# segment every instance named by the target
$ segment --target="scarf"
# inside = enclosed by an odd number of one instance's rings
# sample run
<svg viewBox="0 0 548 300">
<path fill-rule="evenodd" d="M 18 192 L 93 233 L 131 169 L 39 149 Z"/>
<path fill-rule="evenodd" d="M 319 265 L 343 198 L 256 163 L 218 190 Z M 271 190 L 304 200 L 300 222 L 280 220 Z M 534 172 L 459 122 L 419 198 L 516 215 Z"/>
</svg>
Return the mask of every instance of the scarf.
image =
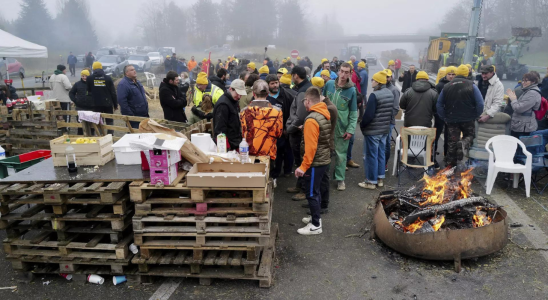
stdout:
<svg viewBox="0 0 548 300">
<path fill-rule="evenodd" d="M 63 72 L 59 70 L 55 70 L 54 73 L 55 75 L 59 75 L 64 73 Z"/>
</svg>

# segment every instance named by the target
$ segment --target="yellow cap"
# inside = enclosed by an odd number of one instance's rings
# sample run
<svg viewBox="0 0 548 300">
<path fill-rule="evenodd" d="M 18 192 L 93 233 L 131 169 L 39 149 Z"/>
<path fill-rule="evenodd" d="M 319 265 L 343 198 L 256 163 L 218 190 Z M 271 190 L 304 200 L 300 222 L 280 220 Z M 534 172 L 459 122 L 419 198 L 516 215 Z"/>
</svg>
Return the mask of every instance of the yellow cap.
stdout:
<svg viewBox="0 0 548 300">
<path fill-rule="evenodd" d="M 472 67 L 472 65 L 470 64 L 466 64 L 466 65 L 470 70 Z"/>
<path fill-rule="evenodd" d="M 328 59 L 327 58 L 323 58 L 321 61 L 322 65 L 324 62 L 328 62 Z"/>
<path fill-rule="evenodd" d="M 200 72 L 197 77 L 196 84 L 207 85 L 209 82 L 207 78 L 207 74 L 204 72 Z"/>
<path fill-rule="evenodd" d="M 382 70 L 386 73 L 387 73 L 387 76 L 392 76 L 393 73 L 392 72 L 390 69 L 386 69 Z"/>
<path fill-rule="evenodd" d="M 441 67 L 438 71 L 438 77 L 440 77 L 440 78 L 445 76 L 447 73 L 447 68 L 445 67 Z"/>
<path fill-rule="evenodd" d="M 365 68 L 366 66 L 365 62 L 364 61 L 360 61 L 358 64 L 358 67 Z"/>
<path fill-rule="evenodd" d="M 290 61 L 291 59 L 291 57 L 287 57 L 287 61 Z"/>
<path fill-rule="evenodd" d="M 419 71 L 416 76 L 417 81 L 419 79 L 424 79 L 429 80 L 429 77 L 427 73 L 423 71 Z"/>
<path fill-rule="evenodd" d="M 379 72 L 378 72 L 373 75 L 373 80 L 374 80 L 379 83 L 384 85 L 385 84 L 387 83 L 387 74 L 384 70 Z"/>
<path fill-rule="evenodd" d="M 450 66 L 446 68 L 446 72 L 445 73 L 446 75 L 451 73 L 456 74 L 457 70 L 458 69 L 454 66 Z"/>
<path fill-rule="evenodd" d="M 287 63 L 287 60 L 284 58 L 282 61 L 282 63 Z"/>
<path fill-rule="evenodd" d="M 231 59 L 231 56 L 228 56 L 227 59 Z"/>
<path fill-rule="evenodd" d="M 458 76 L 468 77 L 469 71 L 468 67 L 464 65 L 460 65 L 457 69 L 455 74 Z"/>
<path fill-rule="evenodd" d="M 280 68 L 277 72 L 278 73 L 285 74 L 289 71 L 285 68 Z"/>
<path fill-rule="evenodd" d="M 298 55 L 297 60 L 301 60 L 301 57 L 299 56 Z"/>
<path fill-rule="evenodd" d="M 256 66 L 254 62 L 249 62 L 251 63 L 248 63 L 247 67 L 252 69 L 255 70 L 256 68 Z"/>
<path fill-rule="evenodd" d="M 283 75 L 282 76 L 280 79 L 280 83 L 284 84 L 291 85 L 292 78 L 291 80 L 291 74 L 287 73 Z"/>
<path fill-rule="evenodd" d="M 205 58 L 204 57 L 203 62 L 207 62 L 208 60 L 209 59 Z"/>
<path fill-rule="evenodd" d="M 320 88 L 323 88 L 325 84 L 325 82 L 322 78 L 318 77 L 313 77 L 311 80 L 312 85 Z"/>
<path fill-rule="evenodd" d="M 81 73 L 81 75 L 90 76 L 90 72 L 87 70 L 82 70 Z"/>
<path fill-rule="evenodd" d="M 388 66 L 395 65 L 395 64 L 394 60 L 390 60 L 388 63 Z"/>
<path fill-rule="evenodd" d="M 102 69 L 102 63 L 98 61 L 97 61 L 92 64 L 92 68 L 93 70 L 98 69 Z"/>
<path fill-rule="evenodd" d="M 325 76 L 330 77 L 331 75 L 329 71 L 327 70 L 322 70 L 320 74 L 321 76 Z"/>
<path fill-rule="evenodd" d="M 269 73 L 269 69 L 267 65 L 263 65 L 259 70 L 259 74 L 267 74 Z"/>
<path fill-rule="evenodd" d="M 171 56 L 170 55 L 166 55 L 166 58 L 170 58 Z"/>
<path fill-rule="evenodd" d="M 353 62 L 349 60 L 347 63 L 350 64 L 351 69 L 355 68 L 354 67 Z"/>
</svg>

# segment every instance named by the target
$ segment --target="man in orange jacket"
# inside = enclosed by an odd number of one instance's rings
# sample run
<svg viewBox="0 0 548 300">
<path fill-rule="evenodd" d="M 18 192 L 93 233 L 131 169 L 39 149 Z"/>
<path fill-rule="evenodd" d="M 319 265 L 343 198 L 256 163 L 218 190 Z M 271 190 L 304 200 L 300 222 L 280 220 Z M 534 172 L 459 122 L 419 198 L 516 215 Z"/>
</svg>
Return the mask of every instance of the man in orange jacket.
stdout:
<svg viewBox="0 0 548 300">
<path fill-rule="evenodd" d="M 309 113 L 305 119 L 303 131 L 301 146 L 301 153 L 303 156 L 303 160 L 299 168 L 295 170 L 296 177 L 303 177 L 307 199 L 309 204 L 311 215 L 301 219 L 306 226 L 297 230 L 300 235 L 313 235 L 322 233 L 321 213 L 321 205 L 322 193 L 329 193 L 329 189 L 322 191 L 320 190 L 322 185 L 329 186 L 329 179 L 326 171 L 331 162 L 331 154 L 330 145 L 331 129 L 330 114 L 326 104 L 320 100 L 321 92 L 319 88 L 315 87 L 309 87 L 305 93 L 304 99 L 304 104 L 306 109 Z"/>
</svg>

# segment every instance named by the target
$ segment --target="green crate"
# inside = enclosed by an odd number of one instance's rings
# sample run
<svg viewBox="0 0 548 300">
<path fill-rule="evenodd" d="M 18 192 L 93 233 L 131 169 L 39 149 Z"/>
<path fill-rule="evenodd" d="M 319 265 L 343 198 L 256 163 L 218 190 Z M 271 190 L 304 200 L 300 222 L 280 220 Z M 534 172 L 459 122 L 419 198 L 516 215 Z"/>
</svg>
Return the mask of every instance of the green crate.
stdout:
<svg viewBox="0 0 548 300">
<path fill-rule="evenodd" d="M 42 161 L 50 156 L 45 157 L 41 157 L 21 163 L 20 160 L 20 156 L 13 156 L 0 160 L 0 180 L 9 176 L 8 168 L 13 169 L 15 173 L 19 172 L 37 163 Z"/>
</svg>

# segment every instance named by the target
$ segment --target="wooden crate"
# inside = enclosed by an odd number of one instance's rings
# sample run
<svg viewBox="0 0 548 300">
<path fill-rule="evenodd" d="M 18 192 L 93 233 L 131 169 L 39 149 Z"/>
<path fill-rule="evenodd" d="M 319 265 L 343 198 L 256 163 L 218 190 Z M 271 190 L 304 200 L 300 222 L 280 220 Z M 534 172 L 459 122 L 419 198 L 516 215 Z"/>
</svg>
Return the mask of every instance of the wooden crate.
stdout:
<svg viewBox="0 0 548 300">
<path fill-rule="evenodd" d="M 104 136 L 95 138 L 98 143 L 84 144 L 69 144 L 74 148 L 76 156 L 76 162 L 78 166 L 96 165 L 100 166 L 104 165 L 113 159 L 114 159 L 114 154 L 112 146 L 113 144 L 113 139 L 111 134 Z M 54 166 L 67 166 L 65 151 L 68 144 L 65 144 L 66 138 L 70 139 L 70 142 L 74 142 L 79 138 L 83 138 L 80 136 L 61 136 L 61 137 L 51 140 L 50 143 L 51 152 Z M 87 137 L 91 139 L 95 137 Z"/>
<path fill-rule="evenodd" d="M 41 274 L 58 274 L 63 273 L 74 274 L 123 275 L 127 273 L 135 273 L 136 268 L 131 266 L 131 260 L 133 253 L 128 258 L 124 259 L 86 258 L 70 258 L 43 256 L 37 255 L 7 255 L 6 259 L 12 263 L 12 268 L 19 271 Z"/>
<path fill-rule="evenodd" d="M 142 254 L 133 262 L 139 264 L 140 271 L 133 273 L 126 273 L 129 284 L 140 283 L 149 283 L 156 277 L 171 277 L 198 278 L 201 285 L 210 285 L 213 279 L 248 280 L 252 280 L 259 281 L 260 287 L 269 287 L 273 284 L 274 273 L 273 275 L 275 256 L 276 252 L 275 243 L 278 232 L 278 224 L 274 223 L 272 226 L 270 237 L 267 244 L 261 250 L 258 265 L 254 262 L 247 267 L 241 267 L 242 263 L 241 255 L 243 255 L 243 251 L 247 251 L 246 262 L 250 254 L 249 249 L 240 249 L 242 252 L 232 252 L 228 249 L 221 251 L 205 251 L 201 253 L 202 258 L 194 256 L 196 251 L 193 249 L 193 257 L 187 260 L 187 254 L 190 255 L 190 252 L 177 251 L 179 252 L 167 251 L 161 252 L 153 257 L 142 258 Z M 233 261 L 240 264 L 240 267 L 233 267 L 229 266 L 227 255 L 232 255 L 231 266 Z M 188 262 L 191 265 L 184 265 Z"/>
</svg>

